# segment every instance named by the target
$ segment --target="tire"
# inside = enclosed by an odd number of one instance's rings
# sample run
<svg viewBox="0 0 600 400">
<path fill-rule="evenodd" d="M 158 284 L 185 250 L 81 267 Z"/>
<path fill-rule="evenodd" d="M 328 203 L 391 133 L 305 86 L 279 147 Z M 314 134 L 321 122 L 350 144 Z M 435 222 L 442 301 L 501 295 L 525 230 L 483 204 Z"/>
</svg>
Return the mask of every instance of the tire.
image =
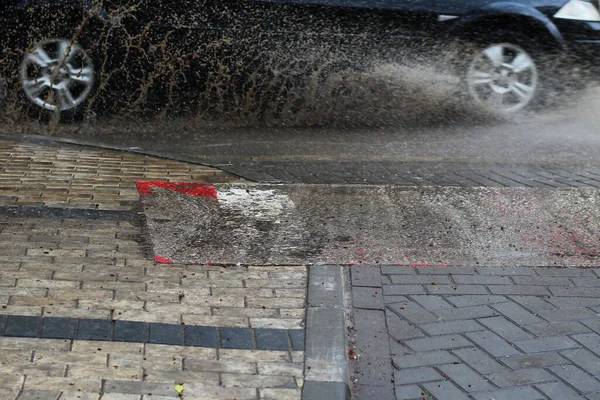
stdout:
<svg viewBox="0 0 600 400">
<path fill-rule="evenodd" d="M 541 50 L 527 37 L 521 34 L 512 32 L 496 32 L 483 39 L 462 48 L 463 60 L 459 66 L 463 90 L 470 102 L 490 112 L 505 115 L 515 114 L 527 109 L 532 109 L 543 105 L 555 71 L 552 53 Z"/>
</svg>

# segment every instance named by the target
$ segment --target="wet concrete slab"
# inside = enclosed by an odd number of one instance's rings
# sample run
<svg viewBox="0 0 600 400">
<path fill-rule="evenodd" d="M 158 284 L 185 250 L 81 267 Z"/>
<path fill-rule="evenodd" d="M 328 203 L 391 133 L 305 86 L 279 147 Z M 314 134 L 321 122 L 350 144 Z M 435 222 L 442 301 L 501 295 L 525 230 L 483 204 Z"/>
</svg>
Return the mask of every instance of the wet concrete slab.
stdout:
<svg viewBox="0 0 600 400">
<path fill-rule="evenodd" d="M 588 266 L 600 264 L 600 191 L 595 189 L 468 188 L 318 185 L 217 184 L 211 196 L 196 196 L 160 187 L 142 195 L 146 217 L 156 256 L 164 262 L 281 265 L 314 264 L 402 264 L 520 266 Z"/>
</svg>

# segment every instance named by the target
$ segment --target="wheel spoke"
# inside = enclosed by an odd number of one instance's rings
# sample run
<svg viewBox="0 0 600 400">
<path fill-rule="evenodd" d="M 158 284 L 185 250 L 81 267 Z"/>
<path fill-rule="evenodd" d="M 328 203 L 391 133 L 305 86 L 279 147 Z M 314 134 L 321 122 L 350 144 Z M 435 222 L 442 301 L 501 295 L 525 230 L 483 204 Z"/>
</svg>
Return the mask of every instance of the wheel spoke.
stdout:
<svg viewBox="0 0 600 400">
<path fill-rule="evenodd" d="M 37 97 L 41 93 L 44 88 L 50 87 L 50 81 L 45 77 L 37 79 L 23 81 L 23 88 L 33 96 Z"/>
<path fill-rule="evenodd" d="M 26 58 L 27 60 L 31 61 L 40 67 L 44 68 L 46 67 L 53 61 L 42 47 L 37 47 L 32 53 L 28 54 Z"/>
<path fill-rule="evenodd" d="M 89 67 L 78 68 L 74 68 L 67 64 L 70 74 L 70 79 L 85 84 L 90 84 L 93 78 L 93 69 Z"/>
<path fill-rule="evenodd" d="M 497 67 L 501 65 L 504 61 L 504 51 L 503 46 L 499 45 L 495 45 L 490 47 L 483 51 L 483 53 L 492 63 L 495 67 Z"/>
<path fill-rule="evenodd" d="M 490 106 L 496 109 L 500 109 L 503 105 L 503 99 L 504 95 L 501 93 L 495 91 L 494 90 L 488 100 Z"/>
<path fill-rule="evenodd" d="M 475 73 L 474 71 L 472 78 L 473 78 L 472 83 L 475 85 L 483 85 L 488 84 L 492 82 L 492 75 L 489 73 L 480 71 L 476 71 Z"/>
<path fill-rule="evenodd" d="M 531 59 L 527 54 L 523 53 L 519 53 L 514 59 L 510 65 L 515 73 L 519 73 L 523 71 L 532 67 L 533 63 Z"/>
<path fill-rule="evenodd" d="M 72 58 L 74 51 L 74 46 L 70 41 L 62 40 L 61 40 L 58 45 L 58 59 L 61 64 L 61 65 L 65 63 L 71 58 Z"/>
<path fill-rule="evenodd" d="M 60 98 L 62 105 L 61 109 L 68 109 L 72 108 L 76 105 L 76 101 L 69 90 L 65 88 L 60 90 Z"/>
<path fill-rule="evenodd" d="M 523 100 L 527 100 L 533 91 L 533 88 L 524 84 L 520 82 L 515 82 L 512 87 L 512 91 L 521 99 Z"/>
</svg>

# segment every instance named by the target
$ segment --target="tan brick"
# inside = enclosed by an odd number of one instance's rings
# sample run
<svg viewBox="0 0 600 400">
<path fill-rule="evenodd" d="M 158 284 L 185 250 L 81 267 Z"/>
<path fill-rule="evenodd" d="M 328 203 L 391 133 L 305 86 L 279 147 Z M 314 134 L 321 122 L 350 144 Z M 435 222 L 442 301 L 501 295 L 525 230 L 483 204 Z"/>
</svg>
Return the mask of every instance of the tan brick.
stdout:
<svg viewBox="0 0 600 400">
<path fill-rule="evenodd" d="M 209 271 L 208 274 L 209 278 L 217 280 L 218 279 L 222 280 L 231 278 L 240 280 L 243 279 L 268 279 L 269 277 L 267 271 L 249 271 L 245 268 L 242 270 L 234 270 L 224 269 L 216 271 Z"/>
<path fill-rule="evenodd" d="M 259 389 L 260 399 L 269 400 L 300 400 L 302 393 L 301 389 L 287 389 L 267 388 Z"/>
<path fill-rule="evenodd" d="M 60 400 L 94 400 L 107 399 L 106 395 L 102 395 L 102 396 L 98 393 L 90 393 L 74 391 L 66 391 L 61 394 Z M 139 400 L 139 397 L 134 400 Z"/>
<path fill-rule="evenodd" d="M 211 387 L 207 387 L 201 384 L 193 383 L 186 385 L 186 396 L 195 400 L 203 400 L 226 399 L 246 400 L 257 399 L 256 389 L 250 388 L 233 388 Z"/>
<path fill-rule="evenodd" d="M 279 318 L 250 318 L 250 323 L 252 327 L 257 328 L 262 328 L 285 329 L 296 329 L 303 328 L 303 320 L 296 318 L 289 319 Z"/>
<path fill-rule="evenodd" d="M 3 365 L 7 364 L 16 363 L 22 364 L 27 363 L 31 360 L 32 350 L 28 349 L 27 350 L 19 349 L 3 349 L 0 353 L 0 361 Z"/>
<path fill-rule="evenodd" d="M 40 279 L 19 279 L 17 285 L 19 287 L 47 288 L 58 289 L 63 289 L 67 288 L 74 289 L 79 289 L 79 282 L 64 281 L 60 281 Z"/>
<path fill-rule="evenodd" d="M 20 271 L 4 271 L 0 272 L 0 278 L 13 279 L 33 278 L 38 279 L 51 279 L 52 271 L 34 271 L 22 270 Z"/>
<path fill-rule="evenodd" d="M 3 389 L 14 390 L 17 394 L 24 381 L 24 376 L 20 375 L 11 374 L 7 374 L 1 371 L 0 376 L 0 388 Z M 0 396 L 2 393 L 0 391 Z"/>
<path fill-rule="evenodd" d="M 118 300 L 113 300 L 109 298 L 104 299 L 90 300 L 79 300 L 79 308 L 86 309 L 97 309 L 114 310 L 117 312 L 128 310 L 142 310 L 144 306 L 144 301 Z"/>
<path fill-rule="evenodd" d="M 54 271 L 75 272 L 79 272 L 83 269 L 83 265 L 77 264 L 57 264 L 46 262 L 27 262 L 22 265 L 21 270 L 42 271 Z"/>
<path fill-rule="evenodd" d="M 72 352 L 64 352 L 35 349 L 34 362 L 52 363 L 56 363 L 74 365 L 80 364 L 87 365 L 98 365 L 105 366 L 107 361 L 107 354 L 87 354 Z"/>
<path fill-rule="evenodd" d="M 104 393 L 101 398 L 101 400 L 141 400 L 142 397 L 140 395 L 132 394 L 106 393 Z M 160 397 L 156 396 L 149 396 L 148 398 L 151 400 L 161 400 Z M 77 399 L 80 400 L 86 400 L 84 399 Z M 172 400 L 172 397 L 171 399 L 168 400 Z"/>
<path fill-rule="evenodd" d="M 156 280 L 152 280 L 146 283 L 147 291 L 150 292 L 176 293 L 182 292 L 182 285 L 179 284 L 179 282 L 172 282 Z M 208 294 L 206 290 L 204 294 Z"/>
<path fill-rule="evenodd" d="M 76 353 L 93 354 L 97 353 L 102 354 L 135 354 L 137 353 L 142 354 L 144 345 L 139 343 L 112 342 L 98 341 L 83 341 L 75 340 L 73 343 L 72 352 Z"/>
<path fill-rule="evenodd" d="M 252 350 L 230 349 L 224 349 L 222 348 L 218 350 L 220 360 L 237 360 L 245 362 L 289 362 L 290 358 L 289 353 L 285 351 L 274 351 Z"/>
<path fill-rule="evenodd" d="M 65 308 L 49 306 L 44 308 L 44 316 L 52 317 L 73 318 L 101 319 L 110 319 L 111 315 L 109 310 L 101 310 L 103 309 L 94 310 L 78 308 Z"/>
<path fill-rule="evenodd" d="M 0 295 L 7 296 L 15 296 L 38 297 L 42 297 L 46 294 L 46 290 L 42 288 L 27 288 L 13 287 L 15 288 L 0 287 Z"/>
<path fill-rule="evenodd" d="M 248 271 L 257 271 L 278 272 L 282 271 L 293 272 L 306 272 L 307 270 L 306 266 L 249 266 L 247 267 Z"/>
<path fill-rule="evenodd" d="M 304 318 L 305 316 L 305 309 L 280 309 L 280 314 L 282 318 Z"/>
<path fill-rule="evenodd" d="M 67 364 L 49 363 L 32 363 L 29 362 L 25 363 L 15 363 L 2 365 L 2 370 L 4 373 L 21 374 L 31 377 L 35 376 L 38 377 L 63 377 L 67 368 Z"/>
<path fill-rule="evenodd" d="M 305 300 L 302 298 L 269 298 L 247 297 L 247 306 L 249 307 L 262 308 L 260 307 L 271 308 L 293 308 L 291 309 L 303 308 L 305 305 Z"/>
<path fill-rule="evenodd" d="M 105 290 L 115 290 L 134 291 L 145 292 L 145 283 L 129 282 L 82 282 L 82 289 L 87 289 L 96 290 L 100 289 Z"/>
<path fill-rule="evenodd" d="M 212 296 L 241 296 L 266 297 L 275 297 L 274 291 L 271 289 L 240 288 L 213 287 L 212 288 Z"/>
<path fill-rule="evenodd" d="M 303 280 L 307 279 L 307 272 L 305 271 L 301 272 L 287 271 L 271 271 L 273 272 L 269 272 L 269 279 L 284 280 Z"/>
<path fill-rule="evenodd" d="M 67 308 L 71 308 L 76 306 L 75 301 L 63 301 L 56 299 L 41 297 L 29 297 L 15 296 L 11 296 L 9 303 L 10 305 L 19 306 L 38 306 L 42 307 L 49 306 L 54 306 Z"/>
<path fill-rule="evenodd" d="M 52 339 L 19 338 L 7 337 L 0 337 L 0 349 L 16 349 L 31 350 L 38 349 L 60 351 L 69 351 L 71 344 L 70 340 Z"/>
<path fill-rule="evenodd" d="M 142 380 L 143 374 L 141 367 L 120 367 L 116 368 L 113 366 L 105 367 L 107 366 L 89 365 L 74 365 L 69 367 L 68 373 L 68 377 L 78 379 L 88 379 L 92 378 L 111 379 L 134 380 Z"/>
<path fill-rule="evenodd" d="M 48 290 L 48 297 L 51 298 L 61 300 L 61 301 L 78 300 L 82 299 L 86 301 L 91 301 L 95 300 L 102 301 L 108 299 L 112 299 L 114 293 L 110 290 L 73 290 L 53 289 Z"/>
<path fill-rule="evenodd" d="M 209 360 L 217 360 L 217 349 L 196 347 L 187 347 L 166 345 L 154 344 L 146 344 L 145 351 L 146 356 L 159 357 L 164 356 L 169 357 L 191 357 L 196 359 Z"/>
<path fill-rule="evenodd" d="M 41 256 L 58 257 L 59 259 L 63 257 L 68 257 L 72 258 L 74 257 L 78 258 L 82 258 L 86 257 L 86 250 L 71 250 L 49 249 L 42 249 L 30 248 L 26 251 L 28 256 Z"/>
<path fill-rule="evenodd" d="M 248 308 L 232 307 L 234 308 L 213 308 L 211 313 L 215 316 L 226 317 L 275 317 L 279 315 L 276 309 Z"/>
<path fill-rule="evenodd" d="M 179 324 L 181 321 L 180 314 L 174 314 L 166 311 L 162 311 L 150 312 L 143 310 L 125 310 L 113 313 L 113 319 L 118 320 L 123 320 L 143 322 L 154 322 L 158 323 Z"/>
<path fill-rule="evenodd" d="M 54 273 L 53 280 L 74 281 L 116 281 L 116 274 L 105 273 L 100 273 L 93 271 L 86 271 L 77 273 L 67 272 L 63 272 L 59 271 Z"/>
<path fill-rule="evenodd" d="M 124 367 L 129 368 L 143 367 L 146 371 L 150 370 L 181 371 L 183 367 L 183 357 L 177 356 L 153 356 L 141 354 L 126 355 L 114 354 L 110 354 L 109 367 L 115 367 L 120 368 Z"/>
<path fill-rule="evenodd" d="M 275 288 L 273 289 L 282 288 L 305 288 L 307 284 L 306 279 L 302 280 L 290 280 L 286 281 L 282 280 L 267 280 L 246 280 L 246 287 L 253 288 Z"/>
<path fill-rule="evenodd" d="M 177 314 L 207 315 L 211 314 L 210 307 L 203 307 L 190 304 L 178 304 L 158 302 L 150 302 L 150 301 L 146 303 L 146 309 L 150 312 L 161 312 Z"/>
<path fill-rule="evenodd" d="M 73 391 L 94 392 L 99 392 L 101 387 L 101 379 L 89 379 L 89 380 L 58 377 L 48 377 L 28 376 L 25 382 L 24 388 L 27 390 L 35 389 L 40 390 Z"/>
<path fill-rule="evenodd" d="M 304 352 L 302 351 L 292 351 L 291 353 L 292 357 L 292 361 L 295 363 L 303 363 L 304 361 Z"/>
<path fill-rule="evenodd" d="M 303 375 L 304 367 L 303 363 L 272 363 L 258 362 L 257 365 L 259 374 L 270 375 L 276 375 L 297 376 L 302 377 Z"/>
<path fill-rule="evenodd" d="M 243 284 L 242 280 L 236 279 L 194 279 L 182 278 L 182 282 L 181 286 L 189 290 L 191 289 L 196 290 L 196 289 L 213 287 L 228 288 L 242 288 Z"/>
<path fill-rule="evenodd" d="M 42 316 L 42 306 L 32 306 L 8 305 L 4 306 L 0 306 L 0 314 L 11 315 L 35 316 Z"/>
<path fill-rule="evenodd" d="M 200 382 L 205 385 L 210 386 L 219 386 L 219 373 L 188 371 L 179 371 L 155 369 L 155 370 L 146 371 L 146 375 L 145 380 L 152 382 L 162 382 L 185 383 L 192 382 Z"/>
<path fill-rule="evenodd" d="M 235 387 L 258 388 L 268 388 L 293 385 L 295 386 L 295 382 L 293 377 L 289 376 L 261 375 L 238 374 L 228 373 L 221 374 L 222 384 L 225 387 Z"/>
<path fill-rule="evenodd" d="M 307 293 L 306 289 L 302 288 L 303 289 L 275 289 L 275 296 L 278 297 L 283 297 L 290 298 L 292 297 L 297 298 L 305 298 L 307 294 Z M 267 297 L 269 296 L 264 296 Z"/>
<path fill-rule="evenodd" d="M 179 295 L 175 293 L 144 292 L 125 291 L 117 290 L 115 293 L 115 298 L 118 300 L 134 300 L 149 301 L 166 302 L 179 303 Z"/>
<path fill-rule="evenodd" d="M 184 370 L 202 372 L 228 372 L 235 373 L 256 374 L 257 370 L 256 367 L 256 363 L 243 362 L 237 361 L 229 361 L 221 360 L 217 361 L 201 360 L 193 358 L 186 358 Z"/>
<path fill-rule="evenodd" d="M 224 307 L 244 307 L 244 298 L 236 296 L 209 296 L 197 295 L 192 291 L 186 291 L 182 302 L 188 304 L 196 304 L 205 306 Z"/>
</svg>

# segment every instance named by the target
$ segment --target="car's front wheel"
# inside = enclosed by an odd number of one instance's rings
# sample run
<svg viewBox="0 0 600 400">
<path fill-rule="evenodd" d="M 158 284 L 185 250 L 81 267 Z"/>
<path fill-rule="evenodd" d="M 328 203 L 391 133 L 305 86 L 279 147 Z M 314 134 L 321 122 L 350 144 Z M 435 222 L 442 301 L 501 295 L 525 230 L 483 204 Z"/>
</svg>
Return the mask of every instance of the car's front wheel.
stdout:
<svg viewBox="0 0 600 400">
<path fill-rule="evenodd" d="M 27 51 L 21 60 L 19 74 L 19 84 L 26 100 L 43 113 L 59 117 L 73 117 L 80 116 L 85 109 L 87 103 L 93 94 L 95 86 L 95 70 L 93 61 L 80 45 L 69 39 L 56 38 L 42 41 L 36 44 Z"/>
</svg>

